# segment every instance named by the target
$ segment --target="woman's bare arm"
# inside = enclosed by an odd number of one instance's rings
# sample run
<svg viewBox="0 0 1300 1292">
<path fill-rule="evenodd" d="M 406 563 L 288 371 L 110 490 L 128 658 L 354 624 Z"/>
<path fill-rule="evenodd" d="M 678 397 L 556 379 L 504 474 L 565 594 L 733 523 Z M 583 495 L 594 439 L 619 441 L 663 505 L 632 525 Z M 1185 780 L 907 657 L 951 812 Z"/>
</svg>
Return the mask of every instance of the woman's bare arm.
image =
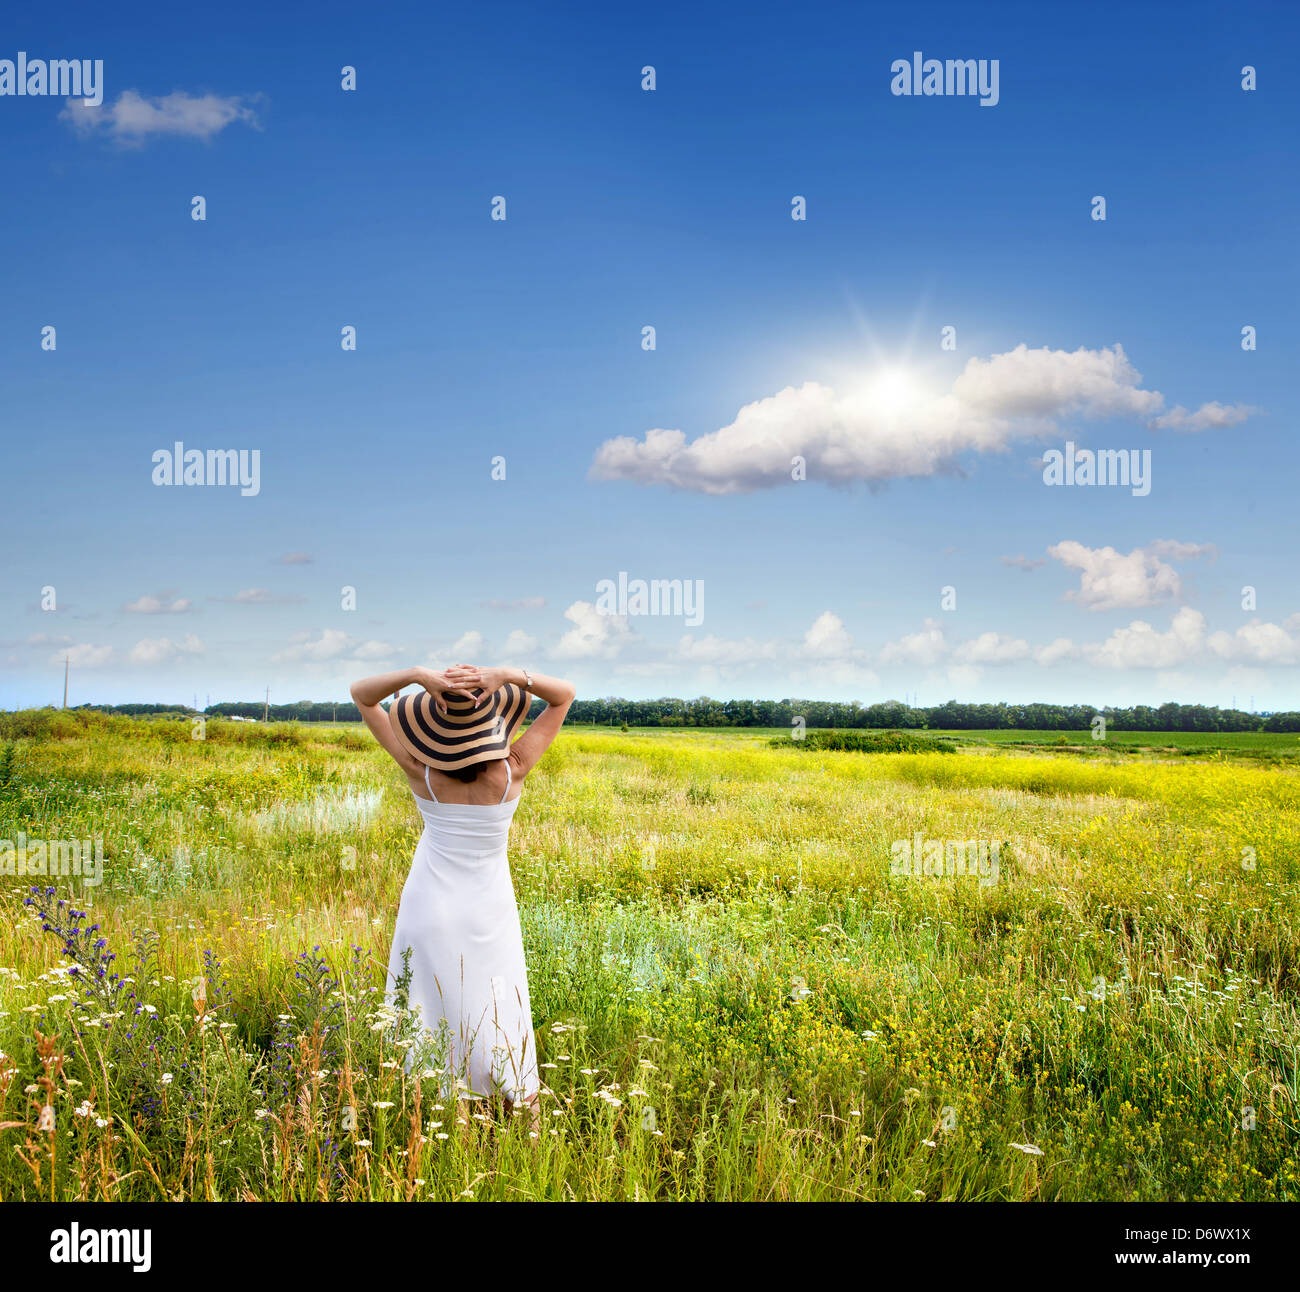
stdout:
<svg viewBox="0 0 1300 1292">
<path fill-rule="evenodd" d="M 445 675 L 419 666 L 360 679 L 349 689 L 365 724 L 381 745 L 408 775 L 419 775 L 422 765 L 400 745 L 393 733 L 390 721 L 379 702 L 387 695 L 394 694 L 409 685 L 419 685 L 429 692 L 440 709 L 445 711 L 442 696 L 448 692 L 459 693 L 474 698 L 469 691 L 449 682 Z"/>
</svg>

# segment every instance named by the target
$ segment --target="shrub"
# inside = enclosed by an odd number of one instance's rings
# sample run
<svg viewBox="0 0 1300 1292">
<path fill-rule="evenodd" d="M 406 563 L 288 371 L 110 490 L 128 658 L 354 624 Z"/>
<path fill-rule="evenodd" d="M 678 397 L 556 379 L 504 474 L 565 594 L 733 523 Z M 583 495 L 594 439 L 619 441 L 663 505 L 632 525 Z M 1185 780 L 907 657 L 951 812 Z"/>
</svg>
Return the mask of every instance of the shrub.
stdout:
<svg viewBox="0 0 1300 1292">
<path fill-rule="evenodd" d="M 796 740 L 790 737 L 777 737 L 770 740 L 771 745 L 783 748 L 871 753 L 955 753 L 957 747 L 952 741 L 939 737 L 923 736 L 910 731 L 808 730 L 802 739 Z"/>
</svg>

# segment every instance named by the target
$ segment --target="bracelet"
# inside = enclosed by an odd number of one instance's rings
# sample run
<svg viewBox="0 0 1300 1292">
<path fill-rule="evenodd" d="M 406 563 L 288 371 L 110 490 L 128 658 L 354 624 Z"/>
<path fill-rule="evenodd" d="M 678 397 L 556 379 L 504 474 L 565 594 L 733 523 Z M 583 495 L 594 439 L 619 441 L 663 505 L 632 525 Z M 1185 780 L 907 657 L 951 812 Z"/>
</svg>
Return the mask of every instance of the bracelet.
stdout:
<svg viewBox="0 0 1300 1292">
<path fill-rule="evenodd" d="M 525 681 L 524 690 L 531 692 L 532 684 L 531 675 L 527 669 L 520 669 L 524 673 Z"/>
</svg>

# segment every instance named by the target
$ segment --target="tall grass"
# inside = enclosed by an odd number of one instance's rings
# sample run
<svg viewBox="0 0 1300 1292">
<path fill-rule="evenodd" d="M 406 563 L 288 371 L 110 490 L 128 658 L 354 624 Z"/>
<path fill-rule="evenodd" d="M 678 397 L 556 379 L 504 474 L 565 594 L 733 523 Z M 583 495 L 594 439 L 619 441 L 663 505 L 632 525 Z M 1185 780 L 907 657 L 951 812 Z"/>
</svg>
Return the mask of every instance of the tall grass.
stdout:
<svg viewBox="0 0 1300 1292">
<path fill-rule="evenodd" d="M 786 751 L 736 733 L 565 732 L 527 782 L 511 842 L 545 1090 L 541 1131 L 481 1100 L 447 1098 L 436 1054 L 407 1066 L 415 1024 L 382 990 L 394 913 L 420 827 L 404 778 L 358 731 L 210 723 L 198 741 L 187 724 L 45 714 L 1 729 L 0 839 L 104 837 L 103 886 L 13 875 L 0 879 L 0 1197 L 13 1198 L 1296 1199 L 1299 780 L 1287 767 L 986 750 L 953 754 Z M 891 876 L 891 843 L 915 837 L 997 841 L 998 883 Z"/>
</svg>

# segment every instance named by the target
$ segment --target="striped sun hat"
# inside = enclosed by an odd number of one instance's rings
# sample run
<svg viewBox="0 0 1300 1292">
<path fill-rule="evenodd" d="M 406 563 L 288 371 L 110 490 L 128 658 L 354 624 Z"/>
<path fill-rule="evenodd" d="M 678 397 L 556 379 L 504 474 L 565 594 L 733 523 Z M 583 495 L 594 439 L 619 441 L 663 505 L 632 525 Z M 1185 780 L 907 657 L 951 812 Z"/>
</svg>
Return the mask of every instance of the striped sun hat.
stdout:
<svg viewBox="0 0 1300 1292">
<path fill-rule="evenodd" d="M 444 694 L 445 714 L 439 711 L 431 695 L 423 690 L 402 695 L 389 706 L 389 719 L 398 741 L 414 758 L 436 770 L 450 772 L 481 762 L 503 758 L 529 706 L 529 694 L 518 687 L 507 683 L 478 705 L 462 695 Z M 475 697 L 482 701 L 483 691 L 478 691 Z"/>
</svg>

